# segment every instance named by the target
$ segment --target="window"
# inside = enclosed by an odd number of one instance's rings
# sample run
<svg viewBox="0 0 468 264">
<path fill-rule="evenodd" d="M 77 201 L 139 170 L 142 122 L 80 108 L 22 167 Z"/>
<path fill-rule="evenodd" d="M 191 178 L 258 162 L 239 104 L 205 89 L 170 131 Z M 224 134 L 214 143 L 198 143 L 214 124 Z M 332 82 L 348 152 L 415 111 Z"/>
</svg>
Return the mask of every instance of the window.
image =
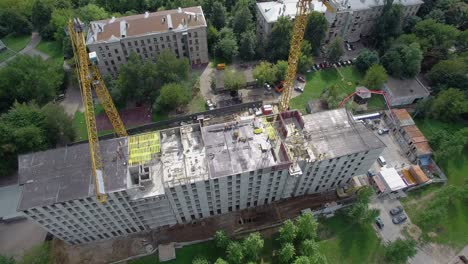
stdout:
<svg viewBox="0 0 468 264">
<path fill-rule="evenodd" d="M 118 49 L 115 49 L 114 51 L 117 55 L 119 53 Z"/>
<path fill-rule="evenodd" d="M 138 42 L 135 40 L 134 42 L 135 46 L 138 46 Z"/>
<path fill-rule="evenodd" d="M 121 61 L 121 57 L 119 56 L 117 56 L 117 60 L 120 62 Z"/>
</svg>

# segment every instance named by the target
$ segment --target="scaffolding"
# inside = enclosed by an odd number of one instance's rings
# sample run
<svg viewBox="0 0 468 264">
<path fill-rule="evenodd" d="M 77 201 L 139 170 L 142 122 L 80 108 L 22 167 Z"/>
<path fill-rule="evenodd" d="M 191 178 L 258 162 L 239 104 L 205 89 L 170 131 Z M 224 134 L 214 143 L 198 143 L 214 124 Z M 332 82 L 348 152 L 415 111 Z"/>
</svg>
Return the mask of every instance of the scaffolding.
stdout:
<svg viewBox="0 0 468 264">
<path fill-rule="evenodd" d="M 157 130 L 156 132 L 146 133 L 128 137 L 128 144 L 129 154 L 128 163 L 130 166 L 141 165 L 145 164 L 152 160 L 155 154 L 160 153 L 160 140 L 159 133 Z"/>
</svg>

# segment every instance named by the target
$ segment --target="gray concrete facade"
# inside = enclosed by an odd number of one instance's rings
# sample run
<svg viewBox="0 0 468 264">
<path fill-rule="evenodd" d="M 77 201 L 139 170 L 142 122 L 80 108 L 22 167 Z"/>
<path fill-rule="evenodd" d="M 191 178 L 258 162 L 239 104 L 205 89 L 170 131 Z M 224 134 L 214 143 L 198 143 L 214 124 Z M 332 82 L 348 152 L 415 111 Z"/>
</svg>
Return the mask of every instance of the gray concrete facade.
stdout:
<svg viewBox="0 0 468 264">
<path fill-rule="evenodd" d="M 297 110 L 266 117 L 249 117 L 233 122 L 203 126 L 194 124 L 136 135 L 118 139 L 105 140 L 101 142 L 105 179 L 114 181 L 113 185 L 105 184 L 109 196 L 106 204 L 98 203 L 94 197 L 93 184 L 90 180 L 90 161 L 80 164 L 90 158 L 85 144 L 66 148 L 65 158 L 56 155 L 64 155 L 63 149 L 52 150 L 20 156 L 20 177 L 24 189 L 19 209 L 55 236 L 71 244 L 76 244 L 105 239 L 185 223 L 212 216 L 268 204 L 286 198 L 329 191 L 346 184 L 353 176 L 365 174 L 371 165 L 384 149 L 385 144 L 361 123 L 355 121 L 344 108 L 302 116 Z M 45 183 L 53 187 L 56 181 L 62 181 L 64 189 L 75 187 L 76 196 L 60 196 L 60 183 L 58 189 L 49 189 Z M 40 162 L 43 157 L 66 162 L 57 162 L 52 171 L 49 164 Z M 85 167 L 77 174 L 71 174 L 74 178 L 59 175 L 69 175 L 68 170 L 76 170 L 74 162 Z M 60 198 L 48 199 L 54 194 L 57 190 Z M 28 180 L 33 175 L 37 175 L 35 180 Z M 70 180 L 76 181 L 75 186 Z"/>
</svg>

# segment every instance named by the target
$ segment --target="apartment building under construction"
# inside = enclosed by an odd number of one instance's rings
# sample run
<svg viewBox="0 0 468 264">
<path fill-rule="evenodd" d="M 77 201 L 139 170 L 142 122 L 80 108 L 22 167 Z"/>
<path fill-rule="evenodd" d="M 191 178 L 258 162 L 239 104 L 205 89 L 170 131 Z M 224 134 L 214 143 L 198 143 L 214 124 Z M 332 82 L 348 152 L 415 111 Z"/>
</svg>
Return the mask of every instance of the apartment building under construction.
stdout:
<svg viewBox="0 0 468 264">
<path fill-rule="evenodd" d="M 193 124 L 142 134 L 101 141 L 101 150 L 105 175 L 104 182 L 109 201 L 101 205 L 95 198 L 87 143 L 19 156 L 19 170 L 22 195 L 18 209 L 55 236 L 71 244 L 77 244 L 116 237 L 189 222 L 194 220 L 271 203 L 286 198 L 329 191 L 345 184 L 354 176 L 364 174 L 386 146 L 377 137 L 361 123 L 355 122 L 350 114 L 344 108 L 302 116 L 298 111 L 285 112 L 274 116 L 242 118 L 234 122 L 204 126 Z"/>
</svg>

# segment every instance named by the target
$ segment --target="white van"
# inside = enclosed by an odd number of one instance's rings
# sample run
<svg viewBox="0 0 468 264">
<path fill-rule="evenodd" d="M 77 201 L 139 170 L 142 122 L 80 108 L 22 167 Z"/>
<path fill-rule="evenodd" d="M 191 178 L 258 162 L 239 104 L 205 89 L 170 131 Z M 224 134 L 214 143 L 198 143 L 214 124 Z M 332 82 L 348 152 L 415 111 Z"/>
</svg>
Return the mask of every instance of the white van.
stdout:
<svg viewBox="0 0 468 264">
<path fill-rule="evenodd" d="M 382 157 L 384 156 L 379 156 L 377 160 L 378 160 L 378 161 L 381 166 L 385 166 L 386 164 L 386 162 L 384 158 Z"/>
</svg>

